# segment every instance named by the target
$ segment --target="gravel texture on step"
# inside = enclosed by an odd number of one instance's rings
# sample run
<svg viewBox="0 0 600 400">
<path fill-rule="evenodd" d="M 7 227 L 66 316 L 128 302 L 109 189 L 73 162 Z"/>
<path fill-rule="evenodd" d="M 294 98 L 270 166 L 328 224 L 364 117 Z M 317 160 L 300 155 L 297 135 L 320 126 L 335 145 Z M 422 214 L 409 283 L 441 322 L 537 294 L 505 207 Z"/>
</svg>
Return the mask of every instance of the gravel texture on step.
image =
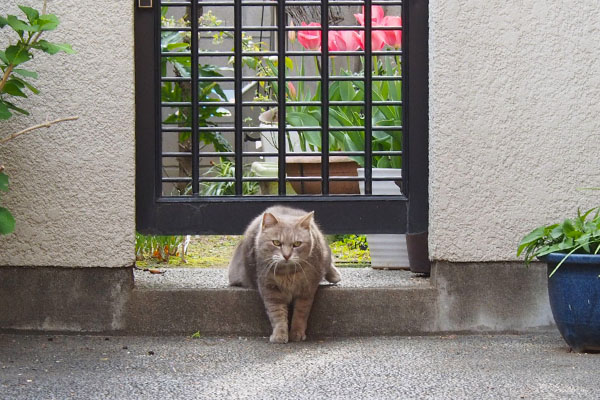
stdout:
<svg viewBox="0 0 600 400">
<path fill-rule="evenodd" d="M 147 271 L 135 270 L 135 284 L 138 289 L 219 289 L 228 287 L 227 269 L 205 269 L 183 268 L 160 268 L 161 274 L 153 274 Z M 339 268 L 343 280 L 335 286 L 342 288 L 383 288 L 398 287 L 403 288 L 420 287 L 427 287 L 431 284 L 429 279 L 403 270 L 376 270 L 369 268 Z M 330 285 L 327 281 L 321 285 Z"/>
</svg>

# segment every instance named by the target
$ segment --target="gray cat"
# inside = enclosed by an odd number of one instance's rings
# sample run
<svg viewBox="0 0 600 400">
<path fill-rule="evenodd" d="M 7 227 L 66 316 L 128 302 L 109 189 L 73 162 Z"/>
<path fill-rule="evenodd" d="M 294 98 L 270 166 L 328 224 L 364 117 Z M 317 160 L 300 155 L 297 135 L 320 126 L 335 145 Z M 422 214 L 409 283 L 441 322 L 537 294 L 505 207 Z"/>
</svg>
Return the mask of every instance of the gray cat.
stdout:
<svg viewBox="0 0 600 400">
<path fill-rule="evenodd" d="M 341 277 L 333 262 L 329 246 L 313 219 L 314 212 L 307 213 L 301 210 L 278 206 L 269 208 L 250 223 L 241 242 L 236 249 L 229 265 L 229 285 L 258 289 L 273 329 L 270 339 L 271 343 L 285 343 L 289 341 L 302 341 L 306 339 L 307 321 L 319 283 L 324 278 L 333 283 L 339 282 Z M 288 324 L 289 305 L 293 307 L 291 325 Z"/>
</svg>

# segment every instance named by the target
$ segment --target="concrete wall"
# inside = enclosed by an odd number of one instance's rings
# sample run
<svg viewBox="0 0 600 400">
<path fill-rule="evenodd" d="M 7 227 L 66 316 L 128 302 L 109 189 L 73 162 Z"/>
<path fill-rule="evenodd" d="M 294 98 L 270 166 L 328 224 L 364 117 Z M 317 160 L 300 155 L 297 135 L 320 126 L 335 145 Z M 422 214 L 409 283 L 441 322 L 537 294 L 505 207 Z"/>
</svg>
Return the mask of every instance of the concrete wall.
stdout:
<svg viewBox="0 0 600 400">
<path fill-rule="evenodd" d="M 430 248 L 433 259 L 455 261 L 515 260 L 516 245 L 523 235 L 538 225 L 573 215 L 578 207 L 591 207 L 599 203 L 598 192 L 580 192 L 577 188 L 600 185 L 600 8 L 597 1 L 566 2 L 557 0 L 508 2 L 499 0 L 430 0 Z"/>
<path fill-rule="evenodd" d="M 130 265 L 134 262 L 134 75 L 133 52 L 133 1 L 96 1 L 54 0 L 49 3 L 48 12 L 56 14 L 61 20 L 60 28 L 44 36 L 51 41 L 70 43 L 78 54 L 51 56 L 41 53 L 22 67 L 38 71 L 40 76 L 35 85 L 43 92 L 18 103 L 32 112 L 32 116 L 0 123 L 0 136 L 46 120 L 78 114 L 79 119 L 22 137 L 0 148 L 0 162 L 4 164 L 11 179 L 11 191 L 1 202 L 12 211 L 17 221 L 16 231 L 8 236 L 0 236 L 0 265 L 112 267 Z M 41 9 L 42 1 L 21 0 L 0 3 L 0 14 L 21 14 L 16 4 L 25 4 Z M 0 44 L 5 45 L 10 37 L 6 26 L 0 33 Z"/>
</svg>

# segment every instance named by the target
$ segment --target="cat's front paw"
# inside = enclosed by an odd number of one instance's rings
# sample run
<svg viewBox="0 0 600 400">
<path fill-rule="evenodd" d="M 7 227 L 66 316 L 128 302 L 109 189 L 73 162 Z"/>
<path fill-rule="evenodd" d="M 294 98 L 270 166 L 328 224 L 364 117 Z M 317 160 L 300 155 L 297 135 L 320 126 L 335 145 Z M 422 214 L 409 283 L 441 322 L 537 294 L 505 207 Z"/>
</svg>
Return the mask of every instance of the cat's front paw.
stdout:
<svg viewBox="0 0 600 400">
<path fill-rule="evenodd" d="M 288 333 L 286 332 L 278 331 L 274 331 L 270 337 L 270 342 L 273 343 L 283 344 L 288 343 Z"/>
<path fill-rule="evenodd" d="M 337 268 L 332 264 L 327 272 L 325 276 L 325 279 L 329 282 L 335 284 L 341 281 L 341 276 Z"/>
<path fill-rule="evenodd" d="M 296 330 L 292 330 L 290 333 L 289 337 L 290 341 L 295 342 L 305 341 L 306 339 L 306 335 L 304 331 Z"/>
</svg>

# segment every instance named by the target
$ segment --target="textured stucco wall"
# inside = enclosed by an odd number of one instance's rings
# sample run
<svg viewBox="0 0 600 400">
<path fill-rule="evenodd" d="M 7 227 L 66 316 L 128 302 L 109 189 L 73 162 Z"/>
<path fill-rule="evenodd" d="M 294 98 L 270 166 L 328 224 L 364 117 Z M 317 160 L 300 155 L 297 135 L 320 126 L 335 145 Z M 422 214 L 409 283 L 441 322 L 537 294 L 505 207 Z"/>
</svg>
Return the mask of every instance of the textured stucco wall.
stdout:
<svg viewBox="0 0 600 400">
<path fill-rule="evenodd" d="M 574 214 L 578 206 L 591 207 L 600 203 L 599 193 L 577 191 L 581 187 L 600 186 L 600 7 L 597 1 L 566 2 L 557 0 L 508 2 L 503 0 L 430 0 L 430 248 L 434 259 L 456 261 L 486 261 L 515 259 L 516 245 L 521 237 L 535 226 Z"/>
<path fill-rule="evenodd" d="M 22 67 L 38 71 L 40 76 L 36 83 L 43 93 L 20 102 L 33 116 L 13 119 L 10 123 L 0 122 L 0 136 L 43 121 L 78 114 L 79 121 L 65 123 L 19 138 L 0 148 L 0 160 L 6 167 L 11 179 L 11 192 L 1 200 L 15 215 L 17 222 L 15 234 L 0 237 L 0 265 L 93 266 L 109 267 L 131 265 L 134 260 L 134 78 L 133 47 L 133 2 L 121 0 L 99 1 L 51 0 L 47 11 L 58 15 L 61 21 L 59 28 L 45 36 L 50 41 L 70 43 L 78 54 L 51 56 L 41 53 Z M 41 8 L 42 1 L 23 0 L 0 2 L 0 14 L 19 14 L 17 3 Z M 0 31 L 0 44 L 6 45 L 9 31 L 6 27 Z"/>
</svg>

